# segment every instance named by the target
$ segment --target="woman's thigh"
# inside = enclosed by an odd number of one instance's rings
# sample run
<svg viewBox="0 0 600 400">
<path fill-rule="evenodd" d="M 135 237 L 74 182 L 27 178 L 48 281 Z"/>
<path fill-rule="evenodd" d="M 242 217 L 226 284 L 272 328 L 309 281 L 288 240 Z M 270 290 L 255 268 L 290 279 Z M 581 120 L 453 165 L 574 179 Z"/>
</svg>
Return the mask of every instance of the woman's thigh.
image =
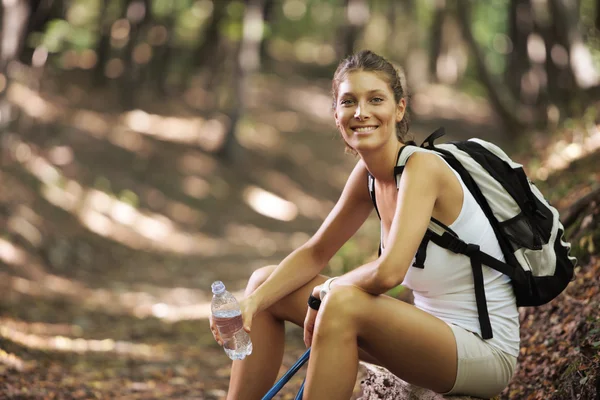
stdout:
<svg viewBox="0 0 600 400">
<path fill-rule="evenodd" d="M 453 332 L 446 323 L 414 306 L 388 296 L 373 296 L 353 286 L 339 286 L 331 291 L 326 300 L 325 311 L 321 318 L 343 314 L 350 317 L 357 334 L 359 346 L 395 375 L 408 382 L 440 392 L 447 392 L 454 386 L 457 370 L 457 348 Z M 328 309 L 332 312 L 327 314 Z"/>
<path fill-rule="evenodd" d="M 291 322 L 300 327 L 304 328 L 304 322 L 308 308 L 307 301 L 314 288 L 324 283 L 329 277 L 319 274 L 306 284 L 283 298 L 266 310 L 278 319 Z M 254 291 L 256 287 L 266 280 L 277 266 L 266 266 L 257 271 L 258 278 L 254 278 L 255 282 L 254 287 L 250 289 Z M 374 364 L 381 365 L 379 361 L 362 349 L 359 349 L 359 356 L 360 360 Z"/>
</svg>

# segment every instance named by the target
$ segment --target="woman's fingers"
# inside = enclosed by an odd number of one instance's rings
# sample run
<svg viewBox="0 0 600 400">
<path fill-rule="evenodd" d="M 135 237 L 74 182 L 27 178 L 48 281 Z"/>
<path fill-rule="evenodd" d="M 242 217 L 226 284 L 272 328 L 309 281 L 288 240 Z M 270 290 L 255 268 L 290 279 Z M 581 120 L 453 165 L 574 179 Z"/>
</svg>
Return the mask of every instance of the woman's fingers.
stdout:
<svg viewBox="0 0 600 400">
<path fill-rule="evenodd" d="M 211 315 L 209 318 L 210 328 L 211 331 L 215 340 L 221 347 L 223 344 L 223 343 L 219 334 L 218 330 L 215 325 Z"/>
<path fill-rule="evenodd" d="M 311 345 L 314 328 L 315 321 L 316 317 L 316 312 L 309 309 L 306 316 L 304 323 L 304 342 L 306 346 L 306 347 L 310 347 Z"/>
</svg>

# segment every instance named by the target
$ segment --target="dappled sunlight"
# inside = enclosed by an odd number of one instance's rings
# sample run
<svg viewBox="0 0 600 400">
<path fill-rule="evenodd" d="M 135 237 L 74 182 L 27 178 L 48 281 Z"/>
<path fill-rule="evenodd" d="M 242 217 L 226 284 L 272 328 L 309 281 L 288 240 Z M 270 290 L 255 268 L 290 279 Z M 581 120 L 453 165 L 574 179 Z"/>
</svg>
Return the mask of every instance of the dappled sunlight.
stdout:
<svg viewBox="0 0 600 400">
<path fill-rule="evenodd" d="M 10 242 L 4 239 L 0 238 L 0 260 L 5 263 L 11 265 L 21 265 L 25 262 L 27 255 L 25 251 L 17 247 Z"/>
<path fill-rule="evenodd" d="M 8 353 L 0 348 L 0 364 L 3 364 L 10 368 L 12 368 L 18 371 L 22 371 L 26 367 L 26 363 L 19 357 L 11 353 Z"/>
<path fill-rule="evenodd" d="M 298 61 L 305 64 L 315 64 L 321 66 L 328 66 L 335 62 L 337 56 L 334 48 L 332 44 L 323 42 L 312 38 L 303 38 L 293 42 L 277 37 L 275 37 L 268 42 L 268 53 L 274 59 L 280 61 Z"/>
<path fill-rule="evenodd" d="M 274 255 L 277 250 L 282 251 L 290 252 L 299 247 L 309 239 L 309 235 L 303 232 L 297 232 L 291 235 L 286 233 L 268 231 L 252 225 L 245 225 L 234 223 L 230 223 L 225 228 L 225 234 L 230 242 L 235 245 L 243 245 L 255 248 L 259 255 L 263 257 L 269 257 Z"/>
<path fill-rule="evenodd" d="M 411 108 L 414 113 L 420 117 L 431 118 L 444 118 L 458 120 L 469 120 L 469 122 L 479 124 L 488 124 L 492 115 L 492 111 L 487 102 L 483 99 L 474 98 L 463 93 L 458 92 L 447 86 L 437 85 L 429 85 L 421 89 L 412 96 L 411 104 Z"/>
<path fill-rule="evenodd" d="M 34 269 L 36 273 L 25 277 L 13 276 L 4 272 L 0 272 L 0 287 L 5 293 L 14 292 L 33 297 L 51 299 L 59 297 L 70 299 L 85 308 L 101 311 L 110 314 L 126 314 L 140 318 L 153 317 L 172 322 L 181 320 L 206 318 L 210 312 L 210 301 L 207 293 L 201 290 L 178 287 L 172 288 L 148 287 L 148 291 L 115 291 L 107 289 L 93 289 L 74 279 L 69 279 L 45 272 L 37 259 L 30 255 L 19 246 L 0 238 L 0 255 L 2 261 L 18 270 L 25 268 Z M 66 325 L 61 325 L 53 327 L 52 334 L 77 336 L 77 328 Z M 41 326 L 31 326 L 25 329 L 21 326 L 14 329 L 33 333 L 37 333 L 31 329 L 42 329 Z M 1 326 L 7 325 L 0 321 Z"/>
<path fill-rule="evenodd" d="M 252 123 L 242 123 L 237 132 L 237 137 L 241 145 L 249 149 L 253 149 L 267 151 L 272 154 L 276 154 L 282 151 L 283 146 L 285 142 L 280 132 L 275 128 L 273 126 L 258 122 Z"/>
<path fill-rule="evenodd" d="M 325 200 L 320 200 L 310 195 L 303 190 L 299 184 L 292 180 L 289 176 L 275 171 L 267 170 L 256 174 L 258 179 L 266 183 L 268 187 L 276 188 L 281 193 L 285 193 L 288 198 L 292 200 L 298 210 L 299 214 L 307 218 L 315 220 L 323 220 L 328 214 L 333 207 L 333 203 Z M 326 171 L 326 168 L 321 169 Z"/>
<path fill-rule="evenodd" d="M 33 322 L 29 322 L 17 320 L 10 318 L 0 318 L 0 326 L 4 326 L 21 332 L 25 334 L 45 335 L 68 336 L 80 337 L 83 333 L 83 329 L 79 325 L 55 323 Z"/>
<path fill-rule="evenodd" d="M 222 113 L 207 119 L 195 116 L 185 117 L 165 116 L 148 113 L 142 110 L 134 110 L 117 115 L 97 112 L 90 110 L 73 108 L 46 99 L 36 91 L 16 82 L 12 82 L 8 91 L 8 97 L 11 102 L 25 112 L 28 116 L 45 123 L 65 122 L 99 139 L 108 138 L 113 144 L 133 152 L 139 151 L 146 145 L 143 139 L 144 135 L 158 140 L 181 144 L 194 145 L 206 151 L 212 152 L 221 147 L 231 123 L 228 117 Z"/>
<path fill-rule="evenodd" d="M 573 161 L 591 154 L 600 149 L 600 127 L 595 125 L 588 129 L 587 135 L 581 135 L 580 139 L 569 142 L 563 139 L 555 143 L 549 148 L 548 156 L 542 161 L 540 166 L 533 171 L 534 176 L 538 179 L 544 181 L 553 173 L 567 168 Z"/>
<path fill-rule="evenodd" d="M 175 222 L 161 214 L 139 209 L 98 189 L 84 187 L 75 180 L 66 177 L 45 158 L 39 155 L 26 143 L 20 142 L 13 146 L 16 152 L 15 156 L 25 169 L 42 182 L 40 193 L 50 203 L 76 216 L 86 228 L 95 233 L 137 249 L 147 248 L 184 254 L 199 254 L 211 256 L 216 254 L 218 241 L 202 233 L 193 233 L 180 230 Z M 188 189 L 199 198 L 208 195 L 210 186 L 199 178 L 192 178 L 203 184 L 188 184 Z M 170 211 L 180 219 L 186 218 L 195 219 L 195 211 L 181 204 L 171 207 Z M 29 233 L 24 233 L 25 238 L 39 236 L 33 229 L 28 228 Z M 26 156 L 18 154 L 19 149 L 27 148 Z M 32 243 L 39 242 L 39 239 L 31 239 Z M 20 226 L 26 226 L 23 222 Z"/>
<path fill-rule="evenodd" d="M 80 109 L 78 110 L 74 110 L 71 118 L 69 119 L 72 126 L 81 130 L 84 132 L 89 132 L 94 137 L 101 139 L 105 138 L 111 130 L 113 117 L 101 114 L 101 113 L 89 110 Z"/>
<path fill-rule="evenodd" d="M 21 108 L 26 114 L 43 122 L 48 123 L 56 121 L 60 117 L 63 110 L 58 106 L 44 99 L 35 91 L 23 85 L 13 82 L 12 82 L 9 87 L 7 95 L 11 102 Z"/>
<path fill-rule="evenodd" d="M 113 353 L 119 355 L 125 355 L 131 358 L 147 360 L 167 360 L 171 356 L 160 346 L 154 346 L 123 341 L 117 341 L 110 339 L 94 340 L 79 338 L 72 338 L 60 335 L 52 336 L 22 332 L 15 324 L 2 324 L 0 327 L 0 336 L 3 338 L 19 344 L 31 349 L 51 351 L 82 353 Z"/>
<path fill-rule="evenodd" d="M 179 171 L 185 175 L 199 174 L 206 175 L 211 175 L 215 173 L 218 165 L 214 158 L 197 151 L 187 151 L 180 156 L 177 163 Z"/>
<path fill-rule="evenodd" d="M 308 87 L 304 88 L 293 88 L 287 91 L 286 100 L 288 106 L 293 109 L 308 115 L 319 122 L 333 125 L 332 108 L 332 100 L 330 94 L 325 94 L 321 87 Z"/>
<path fill-rule="evenodd" d="M 290 221 L 296 218 L 298 210 L 294 203 L 287 201 L 263 189 L 253 186 L 249 186 L 244 190 L 243 195 L 244 200 L 253 210 L 262 215 L 275 219 L 283 221 Z"/>
<path fill-rule="evenodd" d="M 176 117 L 167 117 L 148 113 L 141 110 L 133 110 L 123 115 L 122 120 L 125 126 L 131 130 L 151 136 L 161 140 L 178 143 L 187 144 L 194 144 L 198 145 L 207 151 L 214 151 L 218 149 L 223 142 L 230 123 L 227 117 L 223 115 L 207 120 L 199 117 L 190 117 L 186 118 Z"/>
</svg>

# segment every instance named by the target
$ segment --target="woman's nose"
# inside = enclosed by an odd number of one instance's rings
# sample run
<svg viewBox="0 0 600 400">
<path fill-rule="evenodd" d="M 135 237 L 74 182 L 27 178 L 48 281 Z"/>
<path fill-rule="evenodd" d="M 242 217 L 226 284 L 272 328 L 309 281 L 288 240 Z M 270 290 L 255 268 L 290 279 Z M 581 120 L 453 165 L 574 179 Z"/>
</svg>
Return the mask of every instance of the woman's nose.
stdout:
<svg viewBox="0 0 600 400">
<path fill-rule="evenodd" d="M 357 119 L 362 120 L 366 118 L 368 118 L 367 111 L 367 110 L 364 104 L 362 104 L 358 103 L 355 112 L 354 117 Z"/>
</svg>

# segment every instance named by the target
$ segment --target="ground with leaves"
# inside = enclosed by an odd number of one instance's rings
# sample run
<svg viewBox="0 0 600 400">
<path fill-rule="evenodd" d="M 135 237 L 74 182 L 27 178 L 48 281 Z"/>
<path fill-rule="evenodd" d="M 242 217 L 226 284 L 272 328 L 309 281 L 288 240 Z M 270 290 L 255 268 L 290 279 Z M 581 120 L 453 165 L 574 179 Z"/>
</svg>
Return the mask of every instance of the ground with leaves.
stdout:
<svg viewBox="0 0 600 400">
<path fill-rule="evenodd" d="M 191 141 L 173 136 L 170 130 L 198 120 L 198 111 L 177 103 L 150 103 L 143 106 L 145 113 L 127 114 L 111 109 L 110 92 L 88 96 L 81 84 L 63 82 L 60 91 L 49 81 L 41 98 L 20 89 L 9 92 L 22 113 L 19 125 L 2 139 L 4 151 L 0 173 L 0 226 L 6 227 L 0 237 L 0 397 L 19 399 L 219 399 L 224 396 L 230 371 L 228 359 L 212 338 L 206 320 L 212 280 L 221 279 L 238 294 L 253 269 L 277 262 L 312 233 L 335 201 L 354 160 L 343 152 L 343 145 L 336 136 L 329 109 L 328 82 L 264 76 L 254 81 L 250 113 L 239 133 L 244 157 L 229 163 L 211 155 L 202 136 Z M 582 209 L 570 227 L 584 261 L 568 291 L 549 306 L 523 311 L 523 343 L 519 369 L 507 394 L 511 398 L 591 398 L 598 376 L 598 284 L 598 259 L 589 256 L 597 247 L 597 207 Z M 499 138 L 496 123 L 484 103 L 474 100 L 467 114 L 452 105 L 447 89 L 433 88 L 428 96 L 419 97 L 424 110 L 444 110 L 436 114 L 416 114 L 414 129 L 419 140 L 442 123 L 454 138 L 480 136 L 489 139 Z M 569 170 L 554 182 L 552 173 L 545 192 L 559 192 L 564 209 L 590 191 L 590 183 L 599 181 L 594 163 L 583 164 L 577 175 Z M 329 273 L 338 274 L 377 248 L 378 224 L 374 216 L 332 263 Z M 258 187 L 292 203 L 297 214 L 291 223 L 257 214 L 248 200 Z M 287 348 L 281 372 L 285 370 L 303 353 L 302 330 L 290 326 L 286 338 Z M 282 398 L 292 398 L 304 376 L 301 371 L 283 391 Z M 29 112 L 31 104 L 43 104 L 47 114 Z M 141 124 L 139 120 L 163 123 L 164 132 L 151 131 L 158 125 Z M 204 113 L 202 121 L 213 123 L 222 117 Z"/>
</svg>

